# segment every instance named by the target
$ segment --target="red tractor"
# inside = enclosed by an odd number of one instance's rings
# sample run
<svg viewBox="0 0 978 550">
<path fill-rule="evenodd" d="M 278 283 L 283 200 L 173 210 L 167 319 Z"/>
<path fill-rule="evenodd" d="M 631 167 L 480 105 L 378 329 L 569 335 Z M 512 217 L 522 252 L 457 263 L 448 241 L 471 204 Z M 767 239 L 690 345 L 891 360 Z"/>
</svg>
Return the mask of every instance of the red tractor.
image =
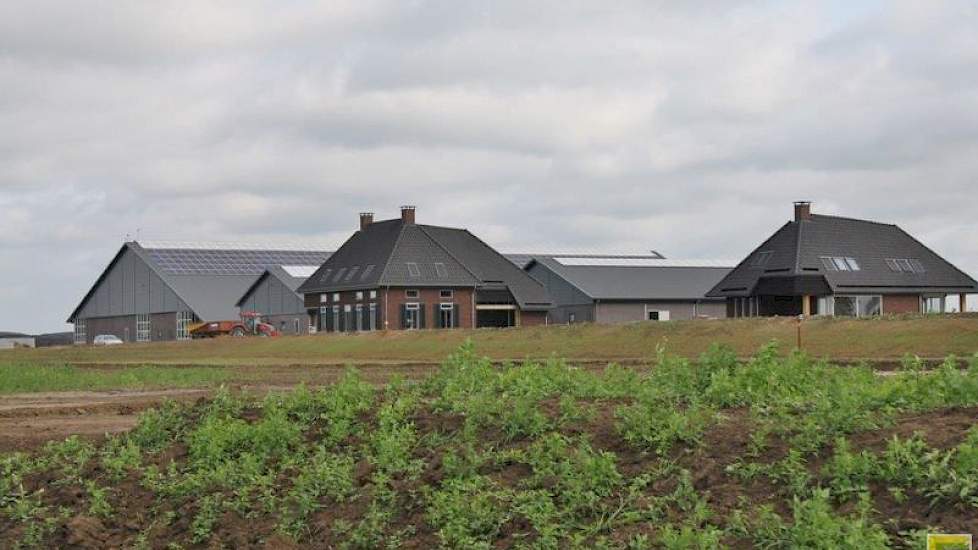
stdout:
<svg viewBox="0 0 978 550">
<path fill-rule="evenodd" d="M 262 315 L 257 312 L 241 312 L 239 321 L 221 321 L 205 323 L 195 329 L 191 333 L 193 338 L 209 338 L 227 335 L 238 337 L 250 336 L 271 337 L 280 336 L 279 332 L 273 325 L 262 322 Z"/>
</svg>

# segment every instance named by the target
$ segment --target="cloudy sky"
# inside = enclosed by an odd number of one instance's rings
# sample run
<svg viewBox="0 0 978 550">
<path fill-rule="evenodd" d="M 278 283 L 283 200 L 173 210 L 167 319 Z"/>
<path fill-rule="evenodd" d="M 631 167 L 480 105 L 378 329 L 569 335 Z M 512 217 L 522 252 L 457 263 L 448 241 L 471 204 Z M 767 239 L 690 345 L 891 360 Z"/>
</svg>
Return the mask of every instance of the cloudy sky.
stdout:
<svg viewBox="0 0 978 550">
<path fill-rule="evenodd" d="M 139 230 L 142 239 L 341 243 L 355 227 L 361 209 L 393 218 L 400 203 L 417 204 L 419 222 L 468 227 L 503 251 L 537 249 L 658 250 L 671 257 L 738 259 L 790 217 L 791 200 L 813 199 L 816 211 L 897 222 L 968 272 L 978 274 L 978 9 L 974 2 L 906 1 L 827 2 L 498 0 L 491 2 L 396 0 L 332 0 L 313 7 L 304 2 L 232 0 L 225 2 L 63 2 L 6 0 L 0 11 L 0 330 L 64 331 L 64 320 L 127 236 Z"/>
</svg>

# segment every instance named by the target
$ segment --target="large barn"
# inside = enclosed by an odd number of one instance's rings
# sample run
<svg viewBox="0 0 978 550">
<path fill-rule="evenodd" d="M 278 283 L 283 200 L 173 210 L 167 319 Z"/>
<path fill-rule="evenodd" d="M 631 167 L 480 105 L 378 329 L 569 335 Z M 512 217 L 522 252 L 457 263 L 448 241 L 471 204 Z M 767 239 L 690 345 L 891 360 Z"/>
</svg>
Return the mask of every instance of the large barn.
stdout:
<svg viewBox="0 0 978 550">
<path fill-rule="evenodd" d="M 78 344 L 91 343 L 96 335 L 112 334 L 127 342 L 161 341 L 189 339 L 191 326 L 197 322 L 236 319 L 238 315 L 237 303 L 259 276 L 272 266 L 318 266 L 329 257 L 329 252 L 298 247 L 274 247 L 221 243 L 141 243 L 133 241 L 124 243 L 68 318 L 68 322 L 74 324 L 74 342 Z"/>
<path fill-rule="evenodd" d="M 553 323 L 593 322 L 614 324 L 641 321 L 663 321 L 726 317 L 725 299 L 706 297 L 706 293 L 731 271 L 733 262 L 705 260 L 673 260 L 657 255 L 532 255 L 524 266 L 528 273 L 543 284 L 555 302 L 550 316 Z"/>
</svg>

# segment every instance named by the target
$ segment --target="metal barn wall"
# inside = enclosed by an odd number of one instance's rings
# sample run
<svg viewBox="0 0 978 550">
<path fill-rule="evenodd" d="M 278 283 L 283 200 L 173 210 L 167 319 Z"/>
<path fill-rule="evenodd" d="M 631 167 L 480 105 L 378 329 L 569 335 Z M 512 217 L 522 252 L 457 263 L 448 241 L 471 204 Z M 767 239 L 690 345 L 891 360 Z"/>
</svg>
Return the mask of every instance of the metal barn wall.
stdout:
<svg viewBox="0 0 978 550">
<path fill-rule="evenodd" d="M 267 276 L 257 285 L 241 304 L 241 309 L 245 311 L 256 311 L 268 316 L 275 315 L 306 315 L 305 309 L 302 298 L 298 296 L 281 282 L 277 277 Z"/>
<path fill-rule="evenodd" d="M 113 266 L 77 315 L 81 319 L 104 317 L 112 317 L 150 313 L 164 313 L 190 310 L 162 280 L 139 256 L 127 248 Z"/>
<path fill-rule="evenodd" d="M 596 304 L 595 309 L 596 323 L 622 323 L 646 320 L 646 311 L 669 311 L 670 320 L 688 320 L 693 319 L 697 316 L 705 316 L 721 318 L 726 318 L 726 305 L 724 301 L 699 303 L 688 301 L 654 302 L 656 301 L 640 302 L 600 302 Z"/>
</svg>

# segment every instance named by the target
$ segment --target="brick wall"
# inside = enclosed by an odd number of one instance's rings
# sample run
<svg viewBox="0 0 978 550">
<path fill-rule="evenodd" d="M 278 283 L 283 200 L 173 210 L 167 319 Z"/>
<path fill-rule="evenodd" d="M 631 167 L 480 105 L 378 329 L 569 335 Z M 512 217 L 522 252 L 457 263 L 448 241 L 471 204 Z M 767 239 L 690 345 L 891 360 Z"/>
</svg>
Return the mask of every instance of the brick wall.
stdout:
<svg viewBox="0 0 978 550">
<path fill-rule="evenodd" d="M 920 295 L 912 294 L 906 295 L 883 295 L 883 313 L 888 315 L 893 314 L 916 313 L 920 313 Z"/>
<path fill-rule="evenodd" d="M 538 326 L 547 324 L 547 312 L 541 311 L 520 311 L 520 326 Z"/>
<path fill-rule="evenodd" d="M 438 304 L 450 302 L 459 305 L 459 328 L 473 328 L 473 288 L 453 288 L 449 289 L 429 288 L 419 288 L 419 298 L 406 298 L 406 288 L 392 288 L 379 290 L 379 296 L 383 309 L 387 312 L 389 323 L 381 327 L 393 330 L 400 330 L 400 309 L 403 304 L 411 302 L 425 303 L 425 328 L 436 328 L 436 317 L 438 310 Z M 452 300 L 440 298 L 440 290 L 453 290 L 453 296 Z"/>
</svg>

